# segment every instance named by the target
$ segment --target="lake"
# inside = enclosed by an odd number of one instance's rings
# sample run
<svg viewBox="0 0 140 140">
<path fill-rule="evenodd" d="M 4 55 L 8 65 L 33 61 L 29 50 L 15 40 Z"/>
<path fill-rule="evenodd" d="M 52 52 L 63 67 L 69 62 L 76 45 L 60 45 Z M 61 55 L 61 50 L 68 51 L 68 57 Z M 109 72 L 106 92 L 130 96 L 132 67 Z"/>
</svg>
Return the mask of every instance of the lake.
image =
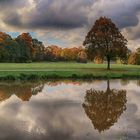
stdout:
<svg viewBox="0 0 140 140">
<path fill-rule="evenodd" d="M 47 81 L 45 82 L 7 83 L 0 82 L 0 140 L 12 140 L 16 139 L 21 140 L 140 140 L 140 80 L 104 80 L 82 81 L 76 81 L 67 80 L 63 81 Z"/>
</svg>

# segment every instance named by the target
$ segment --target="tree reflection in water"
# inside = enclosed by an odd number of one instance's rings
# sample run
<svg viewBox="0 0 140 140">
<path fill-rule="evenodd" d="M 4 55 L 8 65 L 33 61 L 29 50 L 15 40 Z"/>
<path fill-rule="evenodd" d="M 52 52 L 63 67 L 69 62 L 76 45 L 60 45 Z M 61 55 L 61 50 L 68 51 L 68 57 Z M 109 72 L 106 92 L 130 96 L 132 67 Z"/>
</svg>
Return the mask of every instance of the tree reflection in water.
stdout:
<svg viewBox="0 0 140 140">
<path fill-rule="evenodd" d="M 104 131 L 109 129 L 110 127 L 114 125 L 115 121 L 116 123 L 118 119 L 121 115 L 126 109 L 126 101 L 127 103 L 126 94 L 126 90 L 122 90 L 110 89 L 110 83 L 108 79 L 107 84 L 107 89 L 106 91 L 102 91 L 98 90 L 98 91 L 94 89 L 87 90 L 86 93 L 85 100 L 83 104 L 83 109 L 84 107 L 85 112 L 92 122 L 93 125 L 95 129 L 97 129 L 100 133 Z"/>
<path fill-rule="evenodd" d="M 4 101 L 8 99 L 13 95 L 15 95 L 23 101 L 29 101 L 32 96 L 38 94 L 36 93 L 41 92 L 44 85 L 43 84 L 39 85 L 33 85 L 32 83 L 30 84 L 1 84 L 0 87 L 0 102 Z"/>
</svg>

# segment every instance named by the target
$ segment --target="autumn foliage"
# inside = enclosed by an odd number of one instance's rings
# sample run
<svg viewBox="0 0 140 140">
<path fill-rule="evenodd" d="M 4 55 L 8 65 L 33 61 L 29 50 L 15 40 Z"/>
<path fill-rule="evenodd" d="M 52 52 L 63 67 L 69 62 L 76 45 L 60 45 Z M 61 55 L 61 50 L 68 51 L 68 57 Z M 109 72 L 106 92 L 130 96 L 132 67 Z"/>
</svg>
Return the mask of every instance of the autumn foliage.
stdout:
<svg viewBox="0 0 140 140">
<path fill-rule="evenodd" d="M 80 46 L 74 47 L 69 47 L 65 48 L 54 45 L 46 46 L 40 41 L 38 39 L 34 38 L 28 33 L 23 33 L 17 37 L 16 38 L 12 38 L 11 36 L 6 33 L 2 32 L 0 32 L 0 62 L 10 62 L 23 63 L 36 62 L 47 61 L 51 62 L 62 61 L 74 61 L 82 63 L 86 63 L 90 61 L 97 64 L 103 63 L 107 61 L 108 63 L 108 68 L 110 68 L 110 61 L 118 62 L 124 64 L 134 64 L 139 65 L 140 63 L 140 48 L 138 48 L 135 52 L 131 52 L 126 46 L 127 45 L 127 41 L 120 32 L 116 26 L 111 20 L 111 19 L 101 17 L 101 18 L 96 21 L 92 29 L 90 30 L 85 39 L 84 44 L 86 47 L 84 48 Z"/>
<path fill-rule="evenodd" d="M 23 33 L 16 38 L 15 39 L 11 38 L 11 36 L 5 33 L 1 32 L 0 33 L 0 61 L 3 62 L 19 62 L 26 63 L 24 62 L 43 61 L 74 61 L 83 62 L 87 62 L 87 56 L 85 51 L 86 50 L 81 47 L 66 48 L 62 48 L 55 45 L 50 45 L 52 46 L 45 47 L 42 42 L 36 39 L 33 39 L 29 33 Z"/>
<path fill-rule="evenodd" d="M 128 60 L 128 64 L 139 65 L 140 65 L 140 48 L 139 48 L 135 51 L 137 52 L 132 52 L 129 57 Z"/>
<path fill-rule="evenodd" d="M 87 50 L 88 56 L 88 57 L 92 59 L 96 56 L 101 56 L 105 59 L 106 59 L 108 63 L 108 67 L 106 68 L 110 69 L 110 63 L 111 59 L 118 57 L 122 58 L 123 60 L 126 56 L 127 50 L 128 50 L 126 44 L 127 46 L 127 41 L 116 26 L 111 20 L 105 17 L 102 17 L 97 20 L 96 21 L 92 28 L 88 33 L 83 44 L 84 45 L 85 45 Z"/>
</svg>

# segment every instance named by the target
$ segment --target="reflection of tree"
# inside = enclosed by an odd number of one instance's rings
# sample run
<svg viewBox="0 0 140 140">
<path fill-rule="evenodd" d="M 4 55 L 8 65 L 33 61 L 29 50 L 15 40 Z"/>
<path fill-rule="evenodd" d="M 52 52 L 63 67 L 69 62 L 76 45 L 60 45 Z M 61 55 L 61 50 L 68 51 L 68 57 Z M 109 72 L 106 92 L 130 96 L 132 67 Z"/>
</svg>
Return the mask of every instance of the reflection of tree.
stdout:
<svg viewBox="0 0 140 140">
<path fill-rule="evenodd" d="M 82 81 L 80 80 L 74 80 L 76 81 L 72 80 L 68 80 L 67 79 L 63 80 L 56 80 L 48 81 L 46 84 L 53 87 L 54 86 L 60 85 L 64 83 L 67 84 L 77 85 L 81 85 L 82 83 Z"/>
<path fill-rule="evenodd" d="M 110 89 L 109 82 L 108 80 L 107 84 L 108 83 L 107 89 L 104 93 L 104 91 L 97 91 L 93 89 L 88 90 L 86 91 L 85 102 L 83 103 L 83 107 L 88 117 L 89 117 L 93 124 L 95 129 L 96 129 L 100 132 L 104 131 L 110 128 L 118 119 L 123 112 L 124 111 L 126 110 L 126 101 L 127 103 L 126 96 L 126 92 L 127 91 L 123 90 Z"/>
<path fill-rule="evenodd" d="M 26 86 L 25 88 L 25 86 L 21 87 L 16 87 L 15 94 L 15 95 L 23 101 L 29 101 L 33 94 L 34 95 L 35 95 L 42 90 L 43 86 L 41 84 L 40 86 L 34 87 L 34 88 L 30 86 Z"/>
<path fill-rule="evenodd" d="M 140 86 L 140 80 L 137 80 L 137 86 Z"/>
<path fill-rule="evenodd" d="M 123 84 L 124 86 L 128 85 L 130 81 L 127 79 L 121 79 L 120 81 L 122 86 Z"/>
<path fill-rule="evenodd" d="M 6 100 L 12 96 L 14 94 L 23 101 L 29 101 L 32 95 L 35 95 L 42 90 L 43 86 L 43 85 L 36 86 L 32 84 L 2 84 L 4 85 L 0 85 L 0 101 L 2 101 Z"/>
<path fill-rule="evenodd" d="M 7 93 L 6 93 L 2 90 L 0 90 L 0 102 L 6 100 L 11 97 L 11 94 Z"/>
<path fill-rule="evenodd" d="M 61 85 L 63 83 L 68 84 L 79 85 L 83 84 L 82 83 L 81 79 L 80 81 L 74 80 L 53 80 L 51 81 L 46 82 L 48 83 L 43 83 L 43 85 L 41 81 L 41 83 L 36 82 L 38 83 L 0 83 L 0 102 L 6 100 L 12 96 L 13 95 L 15 95 L 23 101 L 29 101 L 32 96 L 32 95 L 36 95 L 39 92 L 41 92 L 44 85 L 45 84 L 49 86 L 54 86 Z"/>
</svg>

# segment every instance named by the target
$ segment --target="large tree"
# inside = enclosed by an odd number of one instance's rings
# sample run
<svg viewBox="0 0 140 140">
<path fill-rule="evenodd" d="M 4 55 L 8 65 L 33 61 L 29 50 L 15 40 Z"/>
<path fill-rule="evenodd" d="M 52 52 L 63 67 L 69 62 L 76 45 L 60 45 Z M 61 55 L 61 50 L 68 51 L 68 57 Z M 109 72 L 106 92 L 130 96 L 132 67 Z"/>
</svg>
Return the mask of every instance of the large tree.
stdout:
<svg viewBox="0 0 140 140">
<path fill-rule="evenodd" d="M 95 23 L 92 28 L 88 33 L 83 44 L 84 45 L 86 46 L 87 51 L 89 58 L 92 58 L 97 55 L 100 56 L 105 57 L 108 63 L 107 69 L 110 69 L 110 60 L 113 58 L 119 57 L 119 58 L 123 59 L 126 57 L 127 49 L 128 51 L 126 44 L 127 46 L 127 41 L 116 26 L 111 20 L 111 19 L 104 17 L 100 17 Z"/>
</svg>

